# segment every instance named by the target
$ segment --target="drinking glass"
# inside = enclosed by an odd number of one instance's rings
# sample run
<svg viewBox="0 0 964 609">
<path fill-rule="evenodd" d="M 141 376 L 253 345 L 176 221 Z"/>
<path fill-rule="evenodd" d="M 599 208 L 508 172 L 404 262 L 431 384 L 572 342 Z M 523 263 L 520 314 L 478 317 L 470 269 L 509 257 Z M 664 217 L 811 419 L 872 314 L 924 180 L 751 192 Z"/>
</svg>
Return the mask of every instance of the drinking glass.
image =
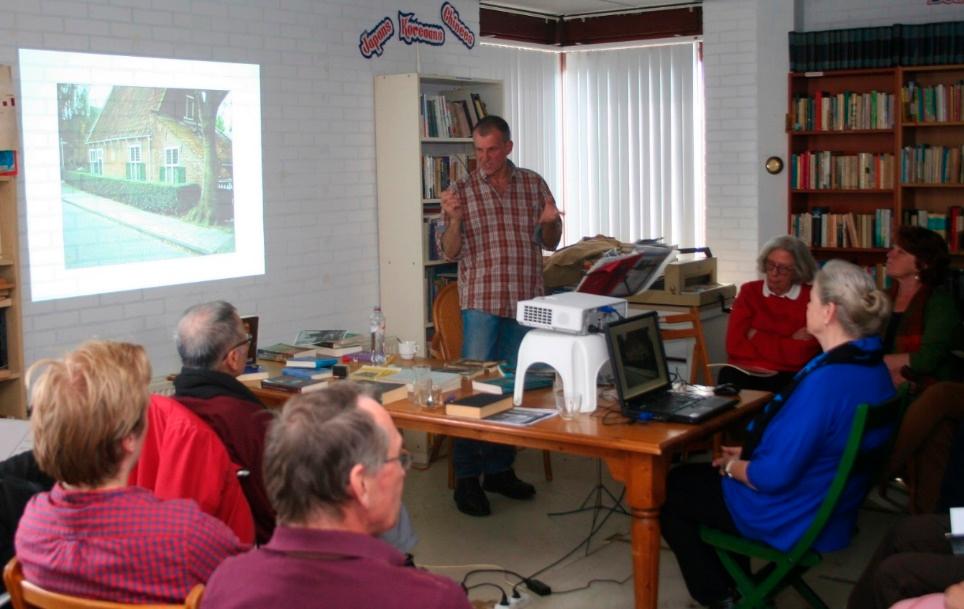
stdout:
<svg viewBox="0 0 964 609">
<path fill-rule="evenodd" d="M 414 401 L 417 405 L 425 407 L 429 405 L 432 388 L 431 367 L 422 365 L 412 367 L 414 378 L 413 386 L 414 392 Z"/>
<path fill-rule="evenodd" d="M 579 394 L 572 394 L 574 395 L 564 396 L 562 409 L 560 411 L 560 415 L 565 421 L 573 420 L 580 409 L 582 396 Z"/>
</svg>

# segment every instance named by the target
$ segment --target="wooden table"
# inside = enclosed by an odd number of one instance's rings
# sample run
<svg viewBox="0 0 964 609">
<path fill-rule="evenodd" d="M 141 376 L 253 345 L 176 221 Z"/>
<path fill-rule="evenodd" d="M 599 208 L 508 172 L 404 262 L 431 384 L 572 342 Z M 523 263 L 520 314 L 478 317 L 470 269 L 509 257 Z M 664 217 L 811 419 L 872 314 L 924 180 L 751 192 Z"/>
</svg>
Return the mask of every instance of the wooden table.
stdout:
<svg viewBox="0 0 964 609">
<path fill-rule="evenodd" d="M 561 452 L 604 459 L 613 478 L 625 484 L 627 501 L 632 517 L 631 528 L 635 602 L 636 609 L 657 609 L 660 539 L 659 512 L 665 498 L 665 485 L 668 462 L 673 455 L 725 428 L 730 427 L 759 410 L 769 399 L 770 393 L 743 390 L 738 407 L 700 425 L 649 422 L 644 424 L 603 424 L 602 409 L 613 404 L 600 399 L 600 410 L 593 414 L 581 414 L 569 422 L 555 416 L 529 427 L 513 427 L 472 420 L 447 417 L 441 409 L 425 409 L 405 400 L 385 406 L 398 427 L 452 436 Z M 524 406 L 552 408 L 553 398 L 549 390 L 525 393 Z M 268 405 L 279 405 L 290 394 L 257 388 L 252 390 Z"/>
</svg>

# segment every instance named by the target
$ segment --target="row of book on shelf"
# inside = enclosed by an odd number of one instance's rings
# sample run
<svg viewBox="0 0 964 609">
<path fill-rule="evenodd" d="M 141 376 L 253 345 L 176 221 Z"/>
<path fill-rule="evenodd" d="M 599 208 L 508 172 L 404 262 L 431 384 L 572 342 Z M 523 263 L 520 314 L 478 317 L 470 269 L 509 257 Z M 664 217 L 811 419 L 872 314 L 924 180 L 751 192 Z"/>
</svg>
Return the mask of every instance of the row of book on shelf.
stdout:
<svg viewBox="0 0 964 609">
<path fill-rule="evenodd" d="M 892 129 L 894 125 L 894 95 L 874 90 L 869 92 L 843 92 L 835 94 L 821 93 L 813 97 L 803 96 L 794 97 L 791 107 L 791 130 L 796 131 L 830 131 Z"/>
<path fill-rule="evenodd" d="M 790 70 L 794 72 L 891 67 L 895 66 L 940 65 L 964 63 L 964 22 L 938 22 L 921 24 L 895 24 L 889 26 L 854 28 L 806 32 L 789 32 Z"/>
<path fill-rule="evenodd" d="M 964 240 L 964 208 L 960 206 L 949 206 L 946 213 L 923 210 L 906 209 L 902 211 L 902 221 L 903 225 L 921 226 L 938 233 L 947 241 L 949 250 L 955 253 L 962 251 L 962 240 Z"/>
<path fill-rule="evenodd" d="M 478 93 L 470 93 L 470 100 L 460 99 L 448 101 L 444 95 L 421 95 L 420 100 L 420 112 L 422 131 L 422 137 L 455 138 L 471 138 L 472 130 L 479 120 L 487 115 L 486 107 Z"/>
<path fill-rule="evenodd" d="M 791 155 L 790 170 L 790 184 L 792 189 L 840 189 L 844 190 L 859 189 L 891 189 L 894 184 L 894 155 L 887 153 L 869 153 L 845 154 L 829 151 L 806 151 L 801 153 Z"/>
<path fill-rule="evenodd" d="M 442 192 L 446 190 L 451 182 L 457 181 L 475 170 L 478 164 L 474 155 L 466 153 L 458 153 L 446 155 L 422 155 L 422 162 L 423 175 L 422 180 L 422 199 L 433 199 L 440 198 Z"/>
<path fill-rule="evenodd" d="M 909 146 L 901 149 L 901 182 L 905 184 L 959 184 L 964 183 L 964 167 L 962 167 L 961 158 L 964 151 L 964 145 L 951 147 L 923 145 Z"/>
<path fill-rule="evenodd" d="M 829 208 L 816 207 L 806 212 L 791 215 L 791 233 L 809 246 L 817 247 L 862 248 L 886 248 L 891 246 L 891 232 L 892 210 L 884 208 L 878 209 L 873 214 L 837 213 L 831 213 Z"/>
<path fill-rule="evenodd" d="M 963 81 L 945 84 L 941 83 L 930 86 L 921 86 L 912 81 L 902 88 L 902 100 L 905 120 L 912 122 L 928 123 L 939 122 L 959 122 L 964 120 L 964 97 L 962 93 Z"/>
<path fill-rule="evenodd" d="M 835 248 L 886 248 L 891 246 L 891 232 L 892 210 L 884 208 L 878 209 L 873 213 L 831 213 L 829 208 L 816 207 L 806 212 L 791 215 L 791 233 L 809 246 Z M 964 251 L 964 208 L 960 206 L 950 206 L 946 213 L 917 209 L 904 209 L 901 214 L 902 225 L 920 226 L 938 233 L 947 241 L 949 250 L 954 253 Z"/>
</svg>

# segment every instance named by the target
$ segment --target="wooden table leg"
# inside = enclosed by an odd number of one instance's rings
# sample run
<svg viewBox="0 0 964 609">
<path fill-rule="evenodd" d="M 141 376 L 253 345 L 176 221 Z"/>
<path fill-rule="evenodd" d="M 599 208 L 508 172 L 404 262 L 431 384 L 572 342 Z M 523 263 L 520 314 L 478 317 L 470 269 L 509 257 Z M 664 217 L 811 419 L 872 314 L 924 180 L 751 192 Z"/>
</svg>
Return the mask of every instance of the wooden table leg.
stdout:
<svg viewBox="0 0 964 609">
<path fill-rule="evenodd" d="M 613 479 L 623 482 L 626 488 L 626 496 L 632 519 L 631 527 L 635 604 L 635 609 L 657 609 L 659 572 L 660 542 L 659 512 L 665 498 L 666 463 L 662 456 L 655 455 L 631 454 L 606 460 Z"/>
</svg>

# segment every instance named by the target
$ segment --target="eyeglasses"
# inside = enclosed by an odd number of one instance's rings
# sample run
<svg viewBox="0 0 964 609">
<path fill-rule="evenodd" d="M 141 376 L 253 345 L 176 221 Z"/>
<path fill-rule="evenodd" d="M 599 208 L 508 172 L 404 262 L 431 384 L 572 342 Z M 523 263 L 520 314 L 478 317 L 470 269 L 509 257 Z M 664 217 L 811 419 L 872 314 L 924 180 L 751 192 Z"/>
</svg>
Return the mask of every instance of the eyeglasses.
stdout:
<svg viewBox="0 0 964 609">
<path fill-rule="evenodd" d="M 235 344 L 226 351 L 225 357 L 233 351 L 238 348 L 242 346 L 248 345 L 252 340 L 252 336 L 248 335 L 245 339 Z"/>
<path fill-rule="evenodd" d="M 774 273 L 778 275 L 786 275 L 790 274 L 794 272 L 794 267 L 775 263 L 768 261 L 766 261 L 764 265 L 765 271 L 768 273 Z"/>
<path fill-rule="evenodd" d="M 397 457 L 391 458 L 386 458 L 385 463 L 397 461 L 404 471 L 408 471 L 411 466 L 413 461 L 412 456 L 408 451 L 403 449 Z"/>
</svg>

